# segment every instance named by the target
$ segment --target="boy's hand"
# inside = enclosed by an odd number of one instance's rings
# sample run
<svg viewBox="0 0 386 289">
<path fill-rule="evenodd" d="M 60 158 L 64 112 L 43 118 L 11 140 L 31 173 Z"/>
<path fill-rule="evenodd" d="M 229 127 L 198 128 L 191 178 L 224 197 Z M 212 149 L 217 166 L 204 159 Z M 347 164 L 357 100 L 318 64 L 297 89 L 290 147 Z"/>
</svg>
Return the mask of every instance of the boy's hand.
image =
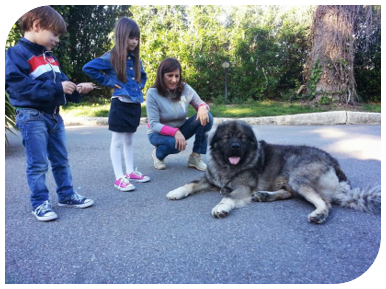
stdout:
<svg viewBox="0 0 386 289">
<path fill-rule="evenodd" d="M 70 81 L 63 81 L 62 83 L 63 91 L 65 94 L 69 94 L 71 95 L 77 88 L 76 84 Z"/>
<path fill-rule="evenodd" d="M 90 82 L 87 82 L 83 83 L 79 83 L 77 86 L 77 90 L 79 93 L 86 94 L 93 90 L 94 86 L 94 84 Z"/>
</svg>

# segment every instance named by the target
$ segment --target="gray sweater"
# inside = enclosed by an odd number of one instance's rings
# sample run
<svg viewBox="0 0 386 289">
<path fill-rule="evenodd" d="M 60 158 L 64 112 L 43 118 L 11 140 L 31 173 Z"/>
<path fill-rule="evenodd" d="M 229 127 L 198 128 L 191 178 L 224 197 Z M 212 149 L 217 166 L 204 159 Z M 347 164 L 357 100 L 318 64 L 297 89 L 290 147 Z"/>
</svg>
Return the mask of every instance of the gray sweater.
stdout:
<svg viewBox="0 0 386 289">
<path fill-rule="evenodd" d="M 193 106 L 197 112 L 199 106 L 205 105 L 209 111 L 209 107 L 188 84 L 184 84 L 184 89 L 182 93 L 180 101 L 173 101 L 170 92 L 166 97 L 159 95 L 156 88 L 151 88 L 147 91 L 146 98 L 146 105 L 148 121 L 148 133 L 156 132 L 165 135 L 173 136 L 180 127 L 185 123 L 188 111 L 189 104 Z"/>
</svg>

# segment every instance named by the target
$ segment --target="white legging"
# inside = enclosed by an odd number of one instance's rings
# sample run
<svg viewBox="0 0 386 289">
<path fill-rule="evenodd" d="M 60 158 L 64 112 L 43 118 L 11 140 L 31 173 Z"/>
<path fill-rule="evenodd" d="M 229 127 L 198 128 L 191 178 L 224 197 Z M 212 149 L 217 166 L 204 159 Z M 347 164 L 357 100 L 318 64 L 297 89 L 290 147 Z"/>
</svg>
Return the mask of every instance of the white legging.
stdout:
<svg viewBox="0 0 386 289">
<path fill-rule="evenodd" d="M 134 171 L 133 158 L 134 153 L 133 152 L 133 137 L 134 133 L 130 133 L 112 132 L 112 137 L 110 149 L 110 154 L 112 162 L 114 173 L 117 180 L 125 175 L 122 169 L 122 147 L 123 145 L 124 157 L 124 161 L 127 173 L 130 173 Z"/>
</svg>

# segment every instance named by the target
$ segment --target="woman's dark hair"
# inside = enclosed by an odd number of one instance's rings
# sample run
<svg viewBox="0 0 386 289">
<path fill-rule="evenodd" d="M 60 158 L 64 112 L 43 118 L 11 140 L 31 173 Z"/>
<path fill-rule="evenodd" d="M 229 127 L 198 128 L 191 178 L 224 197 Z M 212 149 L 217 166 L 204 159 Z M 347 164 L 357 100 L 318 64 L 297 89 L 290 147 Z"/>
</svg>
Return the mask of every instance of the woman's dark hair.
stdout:
<svg viewBox="0 0 386 289">
<path fill-rule="evenodd" d="M 137 24 L 134 20 L 124 17 L 117 22 L 115 29 L 115 44 L 111 51 L 110 58 L 111 63 L 115 70 L 117 74 L 118 79 L 124 83 L 127 81 L 126 72 L 126 62 L 128 50 L 128 41 L 130 37 L 138 37 L 138 44 L 133 52 L 134 58 L 135 74 L 137 83 L 141 83 L 141 71 L 139 55 L 140 49 L 140 30 Z"/>
<path fill-rule="evenodd" d="M 165 58 L 160 64 L 158 68 L 157 73 L 155 85 L 153 85 L 157 90 L 159 94 L 163 96 L 167 96 L 168 89 L 163 80 L 163 77 L 165 73 L 174 72 L 172 71 L 179 70 L 180 72 L 180 76 L 179 81 L 175 90 L 173 99 L 176 100 L 180 100 L 181 95 L 184 89 L 184 86 L 182 78 L 182 69 L 180 64 L 178 60 L 174 58 Z"/>
</svg>

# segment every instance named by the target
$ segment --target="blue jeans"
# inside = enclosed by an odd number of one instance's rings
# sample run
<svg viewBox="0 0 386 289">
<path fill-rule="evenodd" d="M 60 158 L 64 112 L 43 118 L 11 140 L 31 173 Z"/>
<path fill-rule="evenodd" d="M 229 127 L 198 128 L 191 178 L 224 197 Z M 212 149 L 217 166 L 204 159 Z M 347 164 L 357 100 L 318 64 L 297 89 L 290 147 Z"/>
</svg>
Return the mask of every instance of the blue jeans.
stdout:
<svg viewBox="0 0 386 289">
<path fill-rule="evenodd" d="M 63 120 L 59 114 L 49 114 L 33 109 L 18 109 L 16 113 L 16 124 L 21 133 L 23 140 L 23 144 L 25 148 L 27 165 L 26 170 L 28 184 L 31 192 L 30 198 L 32 207 L 34 209 L 45 201 L 49 199 L 49 192 L 46 186 L 46 174 L 48 170 L 48 160 L 50 161 L 53 175 L 57 186 L 57 191 L 59 202 L 68 199 L 73 193 L 72 176 L 70 170 L 67 153 L 66 144 L 66 135 Z"/>
<path fill-rule="evenodd" d="M 210 131 L 213 125 L 213 117 L 209 112 L 209 122 L 203 127 L 198 119 L 196 122 L 196 115 L 189 118 L 179 129 L 184 136 L 186 140 L 190 139 L 195 134 L 195 139 L 193 147 L 193 152 L 201 154 L 206 154 L 207 150 L 208 143 L 208 139 L 207 132 Z M 151 144 L 157 147 L 156 154 L 158 159 L 162 160 L 170 154 L 176 154 L 180 152 L 179 150 L 175 148 L 175 140 L 174 136 L 167 136 L 154 132 L 150 134 L 149 133 L 148 137 Z"/>
</svg>

